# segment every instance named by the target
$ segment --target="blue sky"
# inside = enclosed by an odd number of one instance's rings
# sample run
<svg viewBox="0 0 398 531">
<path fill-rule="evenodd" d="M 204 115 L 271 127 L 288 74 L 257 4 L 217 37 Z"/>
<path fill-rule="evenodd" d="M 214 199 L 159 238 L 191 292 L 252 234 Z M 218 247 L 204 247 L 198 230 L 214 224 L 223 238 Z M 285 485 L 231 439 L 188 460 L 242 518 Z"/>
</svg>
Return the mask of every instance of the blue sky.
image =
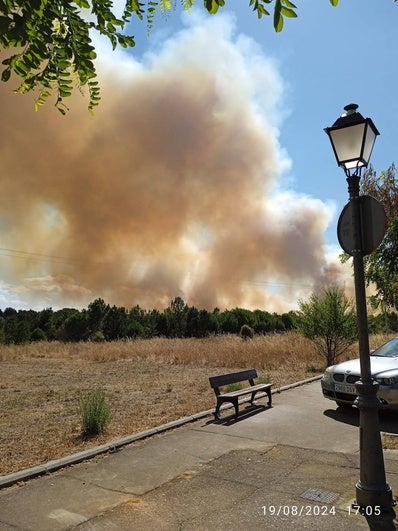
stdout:
<svg viewBox="0 0 398 531">
<path fill-rule="evenodd" d="M 88 100 L 76 95 L 65 118 L 49 104 L 34 114 L 30 98 L 11 95 L 9 86 L 0 85 L 0 103 L 2 110 L 0 155 L 5 169 L 0 200 L 0 307 L 36 308 L 73 306 L 82 308 L 97 297 L 123 306 L 165 307 L 176 295 L 201 308 L 245 306 L 279 312 L 297 308 L 297 302 L 331 282 L 341 284 L 352 294 L 351 270 L 340 265 L 336 229 L 338 217 L 349 197 L 344 172 L 338 168 L 324 128 L 333 124 L 348 103 L 357 103 L 363 116 L 372 118 L 379 131 L 371 161 L 378 173 L 396 161 L 397 116 L 396 85 L 398 6 L 391 0 L 344 0 L 334 9 L 327 0 L 308 0 L 298 8 L 298 19 L 286 19 L 283 33 L 275 34 L 270 17 L 259 19 L 242 0 L 227 0 L 227 6 L 211 17 L 202 8 L 184 15 L 178 7 L 168 18 L 157 17 L 148 39 L 145 22 L 134 22 L 129 29 L 138 44 L 133 50 L 112 52 L 106 42 L 96 40 L 99 53 L 97 64 L 103 91 L 101 104 L 93 119 L 85 109 Z"/>
</svg>

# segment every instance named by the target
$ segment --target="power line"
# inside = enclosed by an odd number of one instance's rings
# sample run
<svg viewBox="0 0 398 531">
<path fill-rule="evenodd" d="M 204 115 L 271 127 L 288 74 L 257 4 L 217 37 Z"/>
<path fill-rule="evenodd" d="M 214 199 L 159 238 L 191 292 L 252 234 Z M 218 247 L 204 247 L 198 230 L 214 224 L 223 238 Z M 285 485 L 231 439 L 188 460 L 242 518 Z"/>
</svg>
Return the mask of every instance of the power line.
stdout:
<svg viewBox="0 0 398 531">
<path fill-rule="evenodd" d="M 42 261 L 57 263 L 66 265 L 81 264 L 83 261 L 76 259 L 63 256 L 53 255 L 42 253 L 24 251 L 13 249 L 0 247 L 0 257 L 24 259 L 25 260 L 35 260 L 39 262 Z M 308 283 L 294 282 L 278 282 L 262 280 L 243 280 L 243 282 L 260 286 L 275 288 L 301 288 L 312 289 L 313 285 Z"/>
<path fill-rule="evenodd" d="M 32 252 L 22 251 L 13 249 L 5 248 L 0 248 L 0 256 L 11 258 L 16 258 L 28 260 L 47 261 L 62 263 L 81 263 L 81 261 L 76 259 L 54 255 Z"/>
</svg>

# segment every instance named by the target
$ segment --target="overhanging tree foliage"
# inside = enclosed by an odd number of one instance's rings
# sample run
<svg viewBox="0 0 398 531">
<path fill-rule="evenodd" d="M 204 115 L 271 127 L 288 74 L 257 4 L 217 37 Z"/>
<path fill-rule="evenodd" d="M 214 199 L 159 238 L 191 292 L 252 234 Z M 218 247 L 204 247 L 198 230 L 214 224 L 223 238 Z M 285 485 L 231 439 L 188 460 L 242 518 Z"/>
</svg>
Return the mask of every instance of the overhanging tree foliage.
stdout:
<svg viewBox="0 0 398 531">
<path fill-rule="evenodd" d="M 385 210 L 387 219 L 387 228 L 385 237 L 379 247 L 372 253 L 364 257 L 365 278 L 368 286 L 372 285 L 375 291 L 368 299 L 373 309 L 382 311 L 384 322 L 384 329 L 393 331 L 397 330 L 398 294 L 398 188 L 397 169 L 393 163 L 387 170 L 381 172 L 379 176 L 371 166 L 365 173 L 361 181 L 361 194 L 369 195 L 381 202 Z M 349 254 L 341 253 L 340 259 L 343 264 L 351 258 Z"/>
<path fill-rule="evenodd" d="M 0 52 L 4 55 L 4 50 L 10 50 L 10 54 L 2 60 L 3 69 L 1 75 L 2 81 L 7 82 L 14 73 L 21 79 L 20 85 L 15 91 L 22 94 L 37 90 L 36 109 L 45 103 L 52 91 L 56 90 L 56 106 L 62 114 L 68 110 L 63 100 L 70 96 L 75 88 L 87 87 L 89 94 L 89 111 L 93 111 L 100 101 L 100 91 L 94 63 L 96 52 L 90 36 L 90 30 L 95 30 L 109 39 L 114 49 L 118 46 L 131 47 L 135 45 L 134 37 L 126 35 L 122 32 L 134 16 L 140 20 L 147 19 L 148 29 L 152 26 L 154 17 L 157 11 L 167 12 L 174 8 L 177 0 L 126 0 L 123 14 L 119 17 L 114 14 L 114 0 L 0 0 Z M 274 29 L 279 33 L 283 28 L 284 18 L 297 18 L 297 7 L 289 0 L 249 0 L 249 5 L 259 18 L 273 14 Z M 226 0 L 204 0 L 203 4 L 208 13 L 214 14 L 226 4 Z M 181 0 L 182 9 L 189 10 L 194 4 L 194 0 Z M 339 0 L 328 0 L 335 7 Z"/>
<path fill-rule="evenodd" d="M 87 85 L 89 93 L 89 110 L 93 109 L 100 100 L 99 90 L 94 63 L 96 53 L 90 37 L 90 30 L 95 29 L 110 40 L 114 49 L 118 45 L 123 47 L 134 46 L 134 38 L 123 34 L 122 30 L 134 14 L 142 19 L 143 9 L 137 0 L 127 1 L 122 17 L 117 18 L 112 11 L 113 2 L 106 0 L 77 0 L 73 1 L 65 0 L 52 1 L 48 0 L 0 0 L 0 51 L 11 49 L 11 54 L 2 61 L 4 68 L 1 75 L 2 81 L 8 81 L 13 73 L 20 77 L 22 81 L 16 91 L 23 94 L 38 89 L 38 96 L 36 100 L 36 107 L 43 105 L 54 87 L 57 93 L 56 106 L 63 114 L 67 109 L 63 99 L 70 96 L 76 84 L 79 88 Z"/>
<path fill-rule="evenodd" d="M 326 289 L 320 294 L 312 294 L 308 301 L 299 301 L 298 327 L 305 337 L 312 340 L 318 352 L 326 361 L 327 366 L 335 364 L 337 360 L 357 338 L 357 324 L 355 308 L 352 303 L 345 295 L 343 289 L 336 287 Z"/>
<path fill-rule="evenodd" d="M 364 175 L 361 185 L 361 192 L 372 196 L 383 204 L 387 218 L 387 230 L 385 238 L 377 250 L 364 258 L 365 275 L 368 286 L 371 282 L 375 287 L 376 293 L 369 298 L 373 308 L 380 308 L 384 313 L 389 310 L 398 311 L 398 183 L 396 166 L 392 164 L 386 171 L 382 171 L 378 177 L 372 167 Z"/>
</svg>

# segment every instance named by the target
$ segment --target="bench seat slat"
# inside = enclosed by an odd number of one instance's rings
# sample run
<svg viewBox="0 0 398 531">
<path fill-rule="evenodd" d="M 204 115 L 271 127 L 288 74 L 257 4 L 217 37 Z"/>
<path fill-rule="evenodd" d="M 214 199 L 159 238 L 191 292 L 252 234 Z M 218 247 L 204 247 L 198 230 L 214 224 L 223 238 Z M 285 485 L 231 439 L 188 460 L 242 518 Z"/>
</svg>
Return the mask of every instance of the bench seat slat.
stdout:
<svg viewBox="0 0 398 531">
<path fill-rule="evenodd" d="M 259 384 L 257 385 L 251 386 L 240 390 L 224 393 L 220 396 L 228 397 L 232 397 L 239 396 L 247 394 L 251 394 L 252 392 L 256 392 L 261 390 L 265 390 L 271 387 L 273 385 L 271 384 Z"/>
</svg>

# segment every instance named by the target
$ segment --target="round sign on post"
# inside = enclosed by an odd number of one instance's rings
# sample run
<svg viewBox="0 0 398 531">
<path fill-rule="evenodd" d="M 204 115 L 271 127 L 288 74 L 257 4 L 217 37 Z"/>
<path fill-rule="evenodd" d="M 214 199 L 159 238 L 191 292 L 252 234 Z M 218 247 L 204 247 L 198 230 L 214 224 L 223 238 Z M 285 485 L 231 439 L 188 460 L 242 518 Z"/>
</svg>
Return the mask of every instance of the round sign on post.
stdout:
<svg viewBox="0 0 398 531">
<path fill-rule="evenodd" d="M 383 239 L 386 232 L 387 224 L 386 216 L 383 205 L 373 197 L 366 195 L 360 197 L 361 222 L 362 232 L 362 251 L 363 255 L 370 254 L 377 249 Z M 354 231 L 352 215 L 352 208 L 349 202 L 343 209 L 338 221 L 338 228 L 337 233 L 340 244 L 344 251 L 351 255 L 353 254 L 354 246 Z"/>
</svg>

